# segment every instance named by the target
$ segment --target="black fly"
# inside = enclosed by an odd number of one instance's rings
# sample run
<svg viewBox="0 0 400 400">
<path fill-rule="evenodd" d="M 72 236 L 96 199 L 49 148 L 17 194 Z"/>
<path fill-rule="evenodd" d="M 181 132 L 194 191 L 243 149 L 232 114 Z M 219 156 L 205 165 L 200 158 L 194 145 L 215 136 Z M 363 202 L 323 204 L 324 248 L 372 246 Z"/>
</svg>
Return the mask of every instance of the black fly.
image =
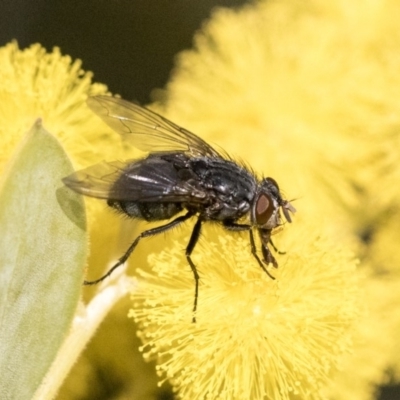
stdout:
<svg viewBox="0 0 400 400">
<path fill-rule="evenodd" d="M 199 276 L 191 255 L 199 239 L 203 222 L 211 221 L 219 222 L 229 231 L 249 231 L 251 251 L 261 268 L 274 280 L 265 266 L 271 263 L 276 269 L 278 265 L 267 244 L 275 248 L 271 240 L 272 230 L 281 225 L 280 209 L 287 221 L 291 222 L 290 212 L 295 213 L 295 208 L 287 201 L 282 198 L 277 182 L 269 177 L 258 180 L 251 171 L 221 154 L 196 135 L 149 110 L 121 99 L 108 96 L 90 97 L 87 102 L 90 108 L 118 133 L 131 140 L 134 146 L 150 153 L 146 158 L 124 162 L 105 162 L 77 172 L 63 179 L 64 183 L 76 192 L 89 196 L 108 200 L 108 205 L 132 218 L 136 218 L 148 221 L 160 221 L 175 218 L 160 226 L 143 231 L 133 242 L 116 264 L 102 277 L 93 281 L 84 281 L 85 285 L 95 284 L 102 281 L 118 267 L 125 263 L 142 238 L 153 236 L 172 229 L 195 215 L 197 219 L 188 243 L 185 254 L 195 279 L 195 291 L 193 311 L 195 320 L 198 296 Z M 253 228 L 257 229 L 261 242 L 261 259 L 257 252 L 253 232 Z M 246 223 L 240 222 L 247 217 Z"/>
</svg>

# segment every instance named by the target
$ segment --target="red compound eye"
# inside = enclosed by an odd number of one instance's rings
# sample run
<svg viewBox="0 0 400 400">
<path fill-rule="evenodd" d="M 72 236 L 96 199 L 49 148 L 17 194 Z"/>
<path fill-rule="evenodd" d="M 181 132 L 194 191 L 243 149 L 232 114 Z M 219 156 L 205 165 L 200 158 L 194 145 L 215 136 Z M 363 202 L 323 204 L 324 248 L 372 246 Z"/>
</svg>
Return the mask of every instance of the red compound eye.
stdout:
<svg viewBox="0 0 400 400">
<path fill-rule="evenodd" d="M 255 218 L 258 225 L 261 226 L 265 225 L 273 214 L 275 208 L 272 200 L 271 197 L 264 193 L 261 193 L 256 202 L 255 214 Z"/>
</svg>

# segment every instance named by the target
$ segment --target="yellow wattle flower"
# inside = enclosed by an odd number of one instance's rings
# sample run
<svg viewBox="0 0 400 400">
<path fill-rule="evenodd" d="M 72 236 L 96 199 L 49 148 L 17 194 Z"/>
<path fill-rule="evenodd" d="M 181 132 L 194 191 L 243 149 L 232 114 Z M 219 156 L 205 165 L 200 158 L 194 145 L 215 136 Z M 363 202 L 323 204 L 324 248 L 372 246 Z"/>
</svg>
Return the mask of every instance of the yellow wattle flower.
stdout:
<svg viewBox="0 0 400 400">
<path fill-rule="evenodd" d="M 41 118 L 45 127 L 55 135 L 63 144 L 78 165 L 86 165 L 99 161 L 100 157 L 109 153 L 109 146 L 105 145 L 107 141 L 115 139 L 114 134 L 108 132 L 108 138 L 104 139 L 98 132 L 107 132 L 104 126 L 99 120 L 85 105 L 86 96 L 107 93 L 106 85 L 92 83 L 92 73 L 81 70 L 81 60 L 72 61 L 71 57 L 62 54 L 58 48 L 54 48 L 52 52 L 48 52 L 37 43 L 23 50 L 19 49 L 16 42 L 12 42 L 0 48 L 0 94 L 2 105 L 0 112 L 0 135 L 2 144 L 0 150 L 0 172 L 10 156 L 14 148 L 37 118 Z"/>
<path fill-rule="evenodd" d="M 177 242 L 169 248 L 149 257 L 150 271 L 139 270 L 138 287 L 132 292 L 133 307 L 129 314 L 139 325 L 139 336 L 143 343 L 142 350 L 146 359 L 156 359 L 158 373 L 165 379 L 169 379 L 182 399 L 198 400 L 203 399 L 289 399 L 294 398 L 321 399 L 321 391 L 340 363 L 343 354 L 351 351 L 353 329 L 360 312 L 357 286 L 356 261 L 339 248 L 333 248 L 324 240 L 314 235 L 304 243 L 295 242 L 307 232 L 286 229 L 284 233 L 290 238 L 285 242 L 289 250 L 287 255 L 279 257 L 280 267 L 276 270 L 270 267 L 277 279 L 273 280 L 261 269 L 251 254 L 247 237 L 231 233 L 221 234 L 216 240 L 207 234 L 201 239 L 201 244 L 193 256 L 200 275 L 200 283 L 196 323 L 191 323 L 194 294 L 194 278 L 183 252 L 184 243 Z"/>
<path fill-rule="evenodd" d="M 328 396 L 335 399 L 373 399 L 377 386 L 388 381 L 388 371 L 393 371 L 394 380 L 398 382 L 400 360 L 397 342 L 400 330 L 400 315 L 397 310 L 400 290 L 399 270 L 398 221 L 400 207 L 398 184 L 400 173 L 399 163 L 400 103 L 398 94 L 400 87 L 400 31 L 398 27 L 400 4 L 394 0 L 365 2 L 311 0 L 296 3 L 289 0 L 271 0 L 250 4 L 238 9 L 219 9 L 196 35 L 193 48 L 182 53 L 163 97 L 163 106 L 172 119 L 251 163 L 255 170 L 276 178 L 288 199 L 298 199 L 294 205 L 299 208 L 298 219 L 315 222 L 314 228 L 328 233 L 334 242 L 356 251 L 368 280 L 365 301 L 370 311 L 363 319 L 356 342 L 355 354 L 344 361 L 342 372 L 336 376 Z M 382 315 L 385 315 L 385 340 L 381 338 Z"/>
<path fill-rule="evenodd" d="M 392 0 L 381 2 L 353 2 L 312 0 L 302 3 L 281 0 L 262 2 L 232 11 L 220 10 L 196 39 L 196 49 L 183 54 L 168 89 L 166 108 L 171 119 L 251 163 L 256 171 L 275 177 L 288 197 L 298 199 L 295 204 L 299 211 L 296 222 L 280 236 L 294 236 L 277 247 L 288 252 L 278 269 L 276 282 L 268 281 L 249 253 L 248 240 L 230 239 L 230 235 L 215 239 L 204 238 L 193 257 L 201 273 L 198 322 L 191 325 L 194 286 L 191 272 L 183 255 L 185 243 L 152 257 L 153 272 L 142 273 L 133 314 L 141 326 L 147 357 L 159 357 L 160 373 L 171 378 L 183 397 L 194 398 L 219 393 L 242 397 L 261 387 L 256 396 L 262 397 L 265 392 L 275 398 L 316 397 L 315 386 L 323 388 L 331 376 L 329 371 L 341 366 L 343 372 L 333 376 L 332 390 L 326 395 L 335 399 L 368 399 L 374 394 L 374 385 L 386 382 L 388 369 L 400 370 L 397 341 L 400 324 L 398 309 L 398 197 L 397 193 L 399 120 L 398 88 L 399 6 Z M 23 51 L 13 42 L 0 49 L 0 94 L 2 101 L 0 112 L 0 171 L 23 134 L 37 117 L 42 117 L 46 128 L 56 134 L 80 168 L 104 159 L 125 159 L 118 146 L 110 146 L 113 134 L 84 106 L 85 96 L 106 92 L 104 85 L 91 84 L 90 74 L 81 71 L 79 62 L 73 62 L 56 49 L 49 54 L 37 44 Z M 101 268 L 112 255 L 113 241 L 117 241 L 117 217 L 111 223 L 102 202 L 90 202 L 94 214 L 92 232 L 92 265 Z M 359 313 L 354 263 L 342 250 L 360 239 L 363 268 L 369 267 L 365 300 L 371 312 L 361 320 L 354 355 L 340 363 L 341 354 L 351 350 L 351 326 Z M 315 238 L 318 230 L 335 232 L 338 251 Z M 308 229 L 295 236 L 295 230 L 309 222 Z M 158 239 L 152 239 L 148 246 L 161 246 Z M 90 269 L 91 277 L 97 277 L 101 270 Z M 253 350 L 261 343 L 260 355 Z M 223 376 L 212 373 L 223 368 Z M 326 317 L 318 320 L 318 311 Z"/>
</svg>

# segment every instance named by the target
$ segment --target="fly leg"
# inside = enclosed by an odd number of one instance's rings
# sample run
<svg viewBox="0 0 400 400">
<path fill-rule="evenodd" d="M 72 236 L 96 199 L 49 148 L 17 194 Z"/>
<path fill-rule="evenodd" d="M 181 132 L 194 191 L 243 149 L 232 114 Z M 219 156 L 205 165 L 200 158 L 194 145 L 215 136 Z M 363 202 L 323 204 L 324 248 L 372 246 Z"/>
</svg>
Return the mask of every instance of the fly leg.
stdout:
<svg viewBox="0 0 400 400">
<path fill-rule="evenodd" d="M 268 243 L 271 243 L 271 236 L 272 230 L 270 229 L 263 229 L 259 228 L 258 231 L 261 241 L 262 245 L 261 248 L 265 263 L 269 264 L 270 263 L 276 268 L 278 268 L 278 264 L 268 247 Z M 275 246 L 273 244 L 273 248 L 276 250 Z"/>
<path fill-rule="evenodd" d="M 185 253 L 188 262 L 192 270 L 194 276 L 195 282 L 195 291 L 193 311 L 193 315 L 192 322 L 195 323 L 196 321 L 196 315 L 198 298 L 199 276 L 197 269 L 195 265 L 191 259 L 191 255 L 197 243 L 200 236 L 201 230 L 202 219 L 199 217 L 194 227 L 188 244 Z"/>
<path fill-rule="evenodd" d="M 139 234 L 130 246 L 125 253 L 118 261 L 115 265 L 111 267 L 109 271 L 104 275 L 98 279 L 93 281 L 84 281 L 84 285 L 93 285 L 103 281 L 106 277 L 110 276 L 113 271 L 120 266 L 125 263 L 132 253 L 142 238 L 153 236 L 169 230 L 173 228 L 182 223 L 194 215 L 191 211 L 186 214 L 178 217 L 172 221 L 164 225 L 147 230 Z"/>
<path fill-rule="evenodd" d="M 269 248 L 264 244 L 262 244 L 262 252 L 264 260 L 267 265 L 271 263 L 275 268 L 278 268 L 278 264 L 276 260 L 272 254 Z"/>
<path fill-rule="evenodd" d="M 269 242 L 276 253 L 282 255 L 286 254 L 286 252 L 281 251 L 277 249 L 277 248 L 273 242 L 272 239 L 269 239 Z"/>
<path fill-rule="evenodd" d="M 254 238 L 253 232 L 254 231 L 250 230 L 250 237 L 251 249 L 252 253 L 257 260 L 262 269 L 264 270 L 271 279 L 275 280 L 275 277 L 271 275 L 269 271 L 265 268 L 264 264 L 260 259 L 257 253 Z M 263 242 L 261 246 L 263 257 L 266 264 L 272 263 L 274 267 L 278 266 L 276 261 L 272 254 L 268 248 Z"/>
<path fill-rule="evenodd" d="M 265 267 L 264 264 L 258 255 L 255 243 L 254 238 L 253 232 L 250 225 L 244 224 L 238 224 L 232 221 L 224 221 L 224 227 L 229 230 L 234 231 L 249 231 L 250 239 L 251 252 L 257 261 L 260 266 L 269 277 L 274 280 L 275 278 L 269 272 Z M 275 267 L 276 262 L 274 258 L 270 252 L 268 248 L 266 248 L 269 254 L 267 258 L 264 250 L 266 246 L 262 245 L 262 250 L 264 258 L 266 263 L 272 262 Z"/>
</svg>

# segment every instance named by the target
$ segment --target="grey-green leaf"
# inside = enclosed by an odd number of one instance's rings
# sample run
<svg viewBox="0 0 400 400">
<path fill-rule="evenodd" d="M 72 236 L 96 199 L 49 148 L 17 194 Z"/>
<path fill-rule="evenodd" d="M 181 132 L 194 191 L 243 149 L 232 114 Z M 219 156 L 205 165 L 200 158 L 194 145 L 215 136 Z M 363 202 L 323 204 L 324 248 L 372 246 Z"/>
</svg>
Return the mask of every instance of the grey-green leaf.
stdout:
<svg viewBox="0 0 400 400">
<path fill-rule="evenodd" d="M 0 184 L 0 399 L 30 399 L 42 381 L 68 331 L 80 297 L 87 251 L 86 222 L 83 201 L 80 196 L 63 187 L 61 178 L 73 172 L 71 163 L 57 140 L 44 130 L 39 120 L 29 132 L 13 158 Z"/>
</svg>

